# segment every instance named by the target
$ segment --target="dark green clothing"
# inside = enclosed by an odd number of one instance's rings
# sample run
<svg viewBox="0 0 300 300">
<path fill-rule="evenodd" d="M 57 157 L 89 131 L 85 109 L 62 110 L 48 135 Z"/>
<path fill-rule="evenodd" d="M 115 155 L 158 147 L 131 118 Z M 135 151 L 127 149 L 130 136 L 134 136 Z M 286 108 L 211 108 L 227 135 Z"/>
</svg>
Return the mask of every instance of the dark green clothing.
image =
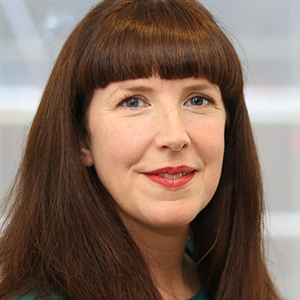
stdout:
<svg viewBox="0 0 300 300">
<path fill-rule="evenodd" d="M 209 300 L 206 295 L 205 290 L 204 288 L 200 288 L 202 289 L 193 297 L 188 300 Z"/>
<path fill-rule="evenodd" d="M 205 289 L 202 287 L 198 293 L 193 297 L 187 300 L 209 300 L 206 295 Z M 187 243 L 186 252 L 192 259 L 193 257 L 193 245 L 191 241 L 189 240 Z M 17 300 L 42 300 L 44 299 L 36 298 L 35 298 L 34 294 L 30 296 L 26 296 L 19 299 Z M 63 298 L 59 296 L 55 297 L 57 298 L 52 297 L 51 299 L 63 300 Z M 46 298 L 45 300 L 47 300 Z"/>
<path fill-rule="evenodd" d="M 200 288 L 202 289 L 193 297 L 188 300 L 208 300 L 208 299 L 205 292 L 204 288 Z M 30 296 L 27 296 L 23 297 L 20 299 L 18 300 L 43 300 L 41 299 L 36 299 L 34 295 Z M 62 300 L 62 298 L 58 296 L 56 299 L 58 300 Z M 54 299 L 53 297 L 52 299 Z"/>
</svg>

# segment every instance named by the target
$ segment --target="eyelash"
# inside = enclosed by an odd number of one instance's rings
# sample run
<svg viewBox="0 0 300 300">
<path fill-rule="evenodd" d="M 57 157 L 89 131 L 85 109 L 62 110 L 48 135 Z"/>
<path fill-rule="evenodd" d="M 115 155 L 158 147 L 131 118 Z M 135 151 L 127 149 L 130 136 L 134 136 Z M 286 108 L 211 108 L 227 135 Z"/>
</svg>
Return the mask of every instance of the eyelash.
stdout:
<svg viewBox="0 0 300 300">
<path fill-rule="evenodd" d="M 120 102 L 118 105 L 119 106 L 124 106 L 127 108 L 131 108 L 144 107 L 148 106 L 145 100 L 140 99 L 140 96 L 125 96 Z M 214 104 L 214 102 L 210 97 L 199 94 L 200 95 L 196 95 L 189 98 L 184 104 L 185 105 L 189 102 L 196 98 L 201 99 L 202 101 L 201 105 L 193 104 L 195 105 L 190 104 L 193 106 L 203 106 L 207 104 Z M 131 106 L 127 106 L 126 103 L 127 102 L 131 100 L 143 101 L 144 105 Z M 208 102 L 206 103 L 202 104 L 204 103 L 202 102 Z"/>
<path fill-rule="evenodd" d="M 208 97 L 200 94 L 195 96 L 188 98 L 190 99 L 186 101 L 185 104 L 185 105 L 189 102 L 196 98 L 200 99 L 202 100 L 202 104 L 201 105 L 197 105 L 195 104 L 192 106 L 204 106 L 206 104 L 214 104 L 214 101 L 209 97 Z M 208 102 L 203 104 L 204 101 Z"/>
<path fill-rule="evenodd" d="M 147 106 L 147 103 L 138 96 L 125 96 L 123 100 L 121 100 L 121 102 L 117 105 L 120 106 L 124 106 L 128 108 L 144 107 Z M 127 106 L 125 105 L 127 101 L 131 101 L 129 100 L 136 100 L 141 101 L 145 103 L 145 105 L 137 106 Z"/>
</svg>

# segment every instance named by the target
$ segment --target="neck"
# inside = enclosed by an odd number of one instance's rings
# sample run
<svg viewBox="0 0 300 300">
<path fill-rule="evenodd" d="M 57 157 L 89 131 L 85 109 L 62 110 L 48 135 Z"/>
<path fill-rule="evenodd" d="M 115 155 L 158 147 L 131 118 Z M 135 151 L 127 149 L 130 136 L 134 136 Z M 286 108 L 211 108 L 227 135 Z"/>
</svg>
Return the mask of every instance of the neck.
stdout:
<svg viewBox="0 0 300 300">
<path fill-rule="evenodd" d="M 189 225 L 176 228 L 156 228 L 144 226 L 135 226 L 132 224 L 126 224 L 126 225 L 132 237 L 140 249 L 148 266 L 153 280 L 164 299 L 186 299 L 190 298 L 197 293 L 200 288 L 199 280 L 192 261 L 185 253 L 186 244 L 189 231 Z"/>
</svg>

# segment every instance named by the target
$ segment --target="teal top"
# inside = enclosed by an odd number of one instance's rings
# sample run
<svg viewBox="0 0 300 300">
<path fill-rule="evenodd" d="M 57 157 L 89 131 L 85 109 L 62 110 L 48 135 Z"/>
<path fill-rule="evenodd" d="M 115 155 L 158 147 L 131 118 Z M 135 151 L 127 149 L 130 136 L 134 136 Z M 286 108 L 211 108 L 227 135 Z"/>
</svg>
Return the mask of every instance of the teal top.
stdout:
<svg viewBox="0 0 300 300">
<path fill-rule="evenodd" d="M 14 298 L 10 300 L 41 300 L 44 298 L 38 298 L 33 294 L 29 295 L 27 295 L 21 298 L 16 299 Z M 51 298 L 46 297 L 45 300 L 49 299 L 50 300 L 50 299 L 53 300 L 62 300 L 64 299 L 60 296 L 51 296 Z M 194 298 L 197 299 L 199 298 Z M 192 299 L 194 299 L 193 297 Z"/>
<path fill-rule="evenodd" d="M 208 299 L 206 295 L 205 290 L 204 288 L 201 288 L 199 292 L 193 297 L 188 300 L 208 300 Z M 29 296 L 26 296 L 19 299 L 17 300 L 39 300 L 33 295 Z M 61 300 L 62 298 L 58 296 L 56 298 L 57 300 Z M 53 297 L 52 299 L 54 299 Z"/>
<path fill-rule="evenodd" d="M 202 287 L 198 293 L 196 295 L 189 299 L 187 300 L 209 300 L 207 296 L 204 288 Z M 186 249 L 186 253 L 191 257 L 193 258 L 193 245 L 191 241 L 189 240 L 188 239 Z M 36 298 L 34 294 L 32 295 L 28 295 L 17 300 L 41 300 L 43 299 L 37 298 Z M 62 300 L 64 299 L 59 295 L 55 297 L 51 297 L 51 299 Z M 14 300 L 13 298 L 12 300 Z"/>
<path fill-rule="evenodd" d="M 193 297 L 188 300 L 210 300 L 207 297 L 206 293 L 204 288 L 201 288 L 199 292 Z"/>
</svg>

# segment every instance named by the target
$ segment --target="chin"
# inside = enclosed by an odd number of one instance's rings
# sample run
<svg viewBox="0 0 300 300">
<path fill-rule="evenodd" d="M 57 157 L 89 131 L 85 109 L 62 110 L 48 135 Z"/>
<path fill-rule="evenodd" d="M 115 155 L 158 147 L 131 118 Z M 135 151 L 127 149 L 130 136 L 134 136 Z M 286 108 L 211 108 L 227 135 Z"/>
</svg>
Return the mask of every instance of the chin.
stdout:
<svg viewBox="0 0 300 300">
<path fill-rule="evenodd" d="M 165 214 L 162 216 L 157 216 L 151 220 L 147 222 L 150 226 L 158 228 L 175 228 L 184 227 L 190 224 L 194 219 L 194 218 L 198 215 L 193 212 L 192 213 L 186 214 L 182 214 L 182 213 L 177 215 L 173 213 L 171 214 Z"/>
</svg>

